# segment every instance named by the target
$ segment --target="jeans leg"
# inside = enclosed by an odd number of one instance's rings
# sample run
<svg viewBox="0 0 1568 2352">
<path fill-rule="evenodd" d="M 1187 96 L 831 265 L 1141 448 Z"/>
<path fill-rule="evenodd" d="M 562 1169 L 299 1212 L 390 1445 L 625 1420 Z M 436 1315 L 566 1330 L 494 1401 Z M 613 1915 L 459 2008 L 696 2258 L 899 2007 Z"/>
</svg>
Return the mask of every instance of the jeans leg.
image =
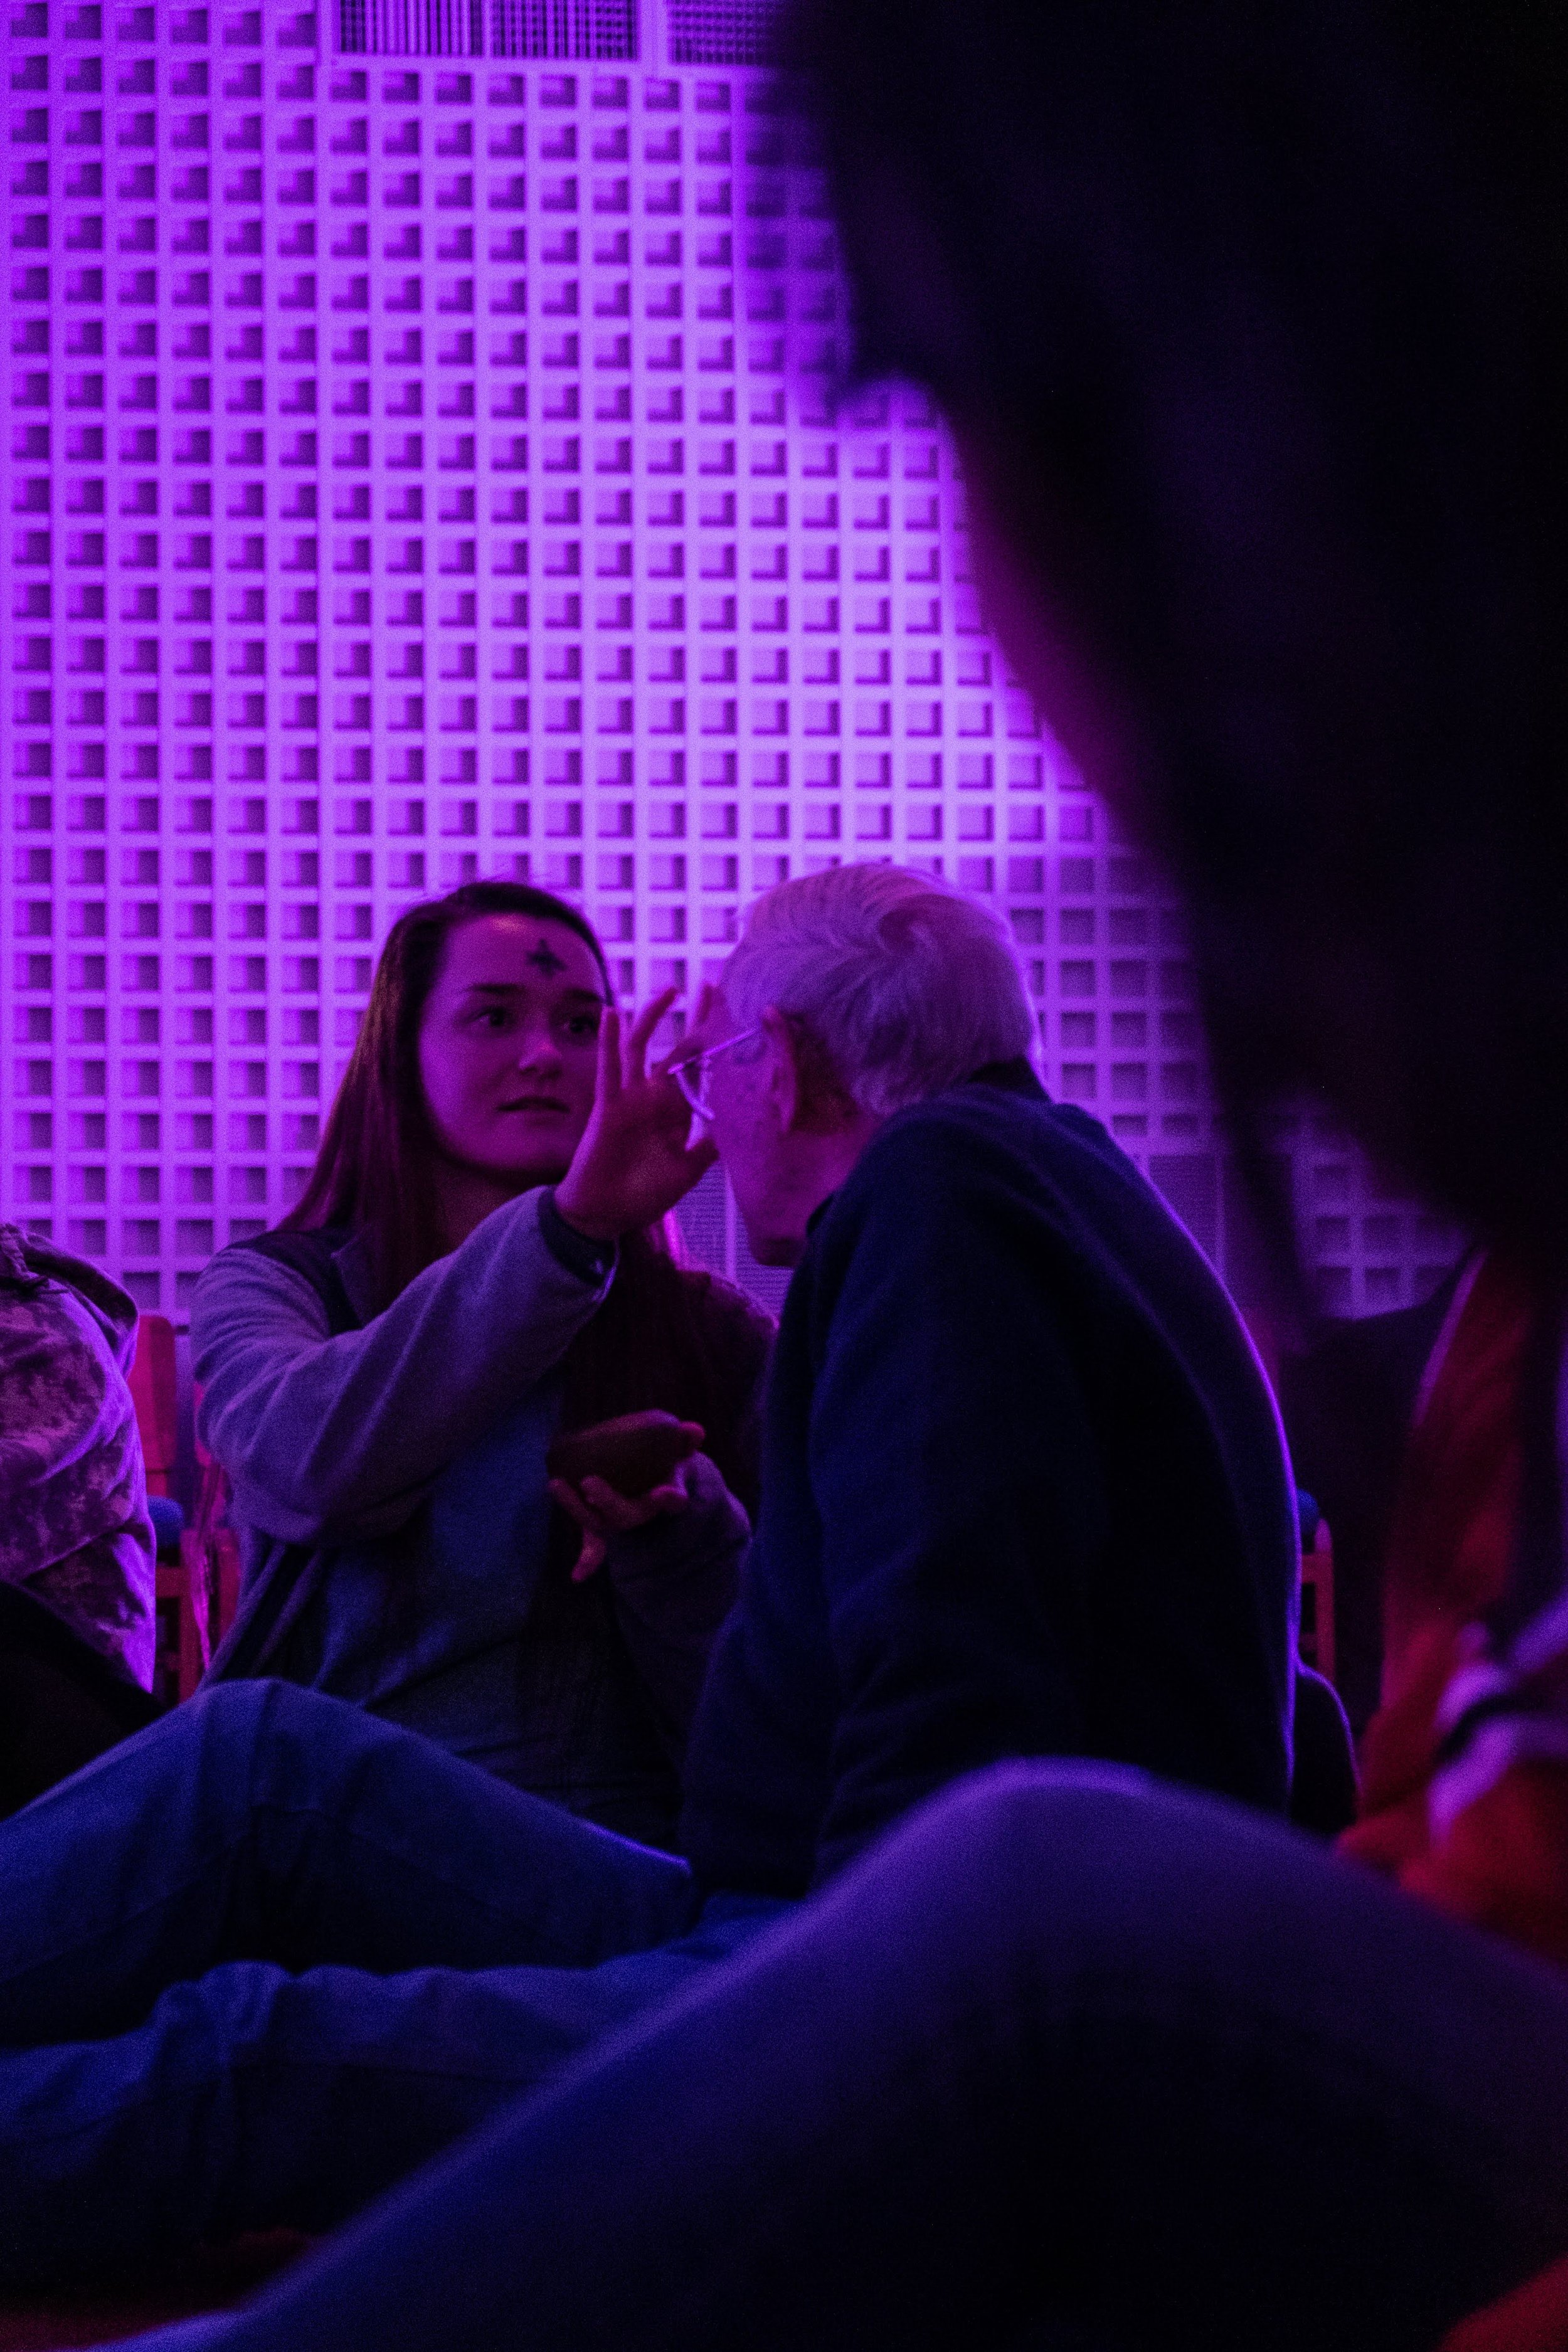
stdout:
<svg viewBox="0 0 1568 2352">
<path fill-rule="evenodd" d="M 266 1959 L 293 1971 L 330 1962 L 384 1974 L 433 1965 L 481 1969 L 515 1962 L 581 1967 L 681 1934 L 696 1908 L 689 1872 L 677 1858 L 630 1843 L 506 1785 L 420 1738 L 332 1699 L 278 1681 L 221 1685 L 178 1709 L 0 1825 L 0 2043 L 16 2047 L 121 2033 L 146 2017 L 163 1988 L 231 1959 Z"/>
<path fill-rule="evenodd" d="M 233 2318 L 144 2340 L 144 2352 L 938 2352 L 938 2347 L 1101 2347 L 1113 2352 L 1428 2352 L 1447 2324 L 1568 2247 L 1568 1987 L 1561 1974 L 1437 1916 L 1266 1819 L 1106 1769 L 1010 1767 L 954 1790 L 697 1988 L 615 2037 L 548 2089 L 417 2177 Z"/>
<path fill-rule="evenodd" d="M 510 2110 L 601 2037 L 714 1969 L 782 1907 L 760 1903 L 707 1922 L 688 1938 L 588 1969 L 531 1968 L 468 1972 L 431 1968 L 385 1979 L 331 1966 L 295 1976 L 266 1964 L 231 1964 L 168 1989 L 144 2024 L 116 2039 L 0 2053 L 0 2284 L 16 2289 L 116 2270 L 241 2231 L 285 2225 L 318 2234 L 340 2223 L 476 2126 Z"/>
</svg>

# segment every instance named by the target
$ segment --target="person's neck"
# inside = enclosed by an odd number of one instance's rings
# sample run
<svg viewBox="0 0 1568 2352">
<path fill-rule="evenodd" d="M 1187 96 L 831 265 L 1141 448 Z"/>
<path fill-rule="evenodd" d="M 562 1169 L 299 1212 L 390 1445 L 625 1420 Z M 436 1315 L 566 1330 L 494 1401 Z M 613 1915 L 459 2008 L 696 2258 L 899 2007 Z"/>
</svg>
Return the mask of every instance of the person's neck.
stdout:
<svg viewBox="0 0 1568 2352">
<path fill-rule="evenodd" d="M 845 1183 L 866 1148 L 885 1121 L 858 1109 L 850 1119 L 829 1129 L 796 1131 L 786 1172 L 773 1202 L 777 1225 L 776 1255 L 770 1255 L 767 1263 L 795 1265 L 805 1252 L 808 1223 L 819 1207 Z"/>
<path fill-rule="evenodd" d="M 534 1176 L 517 1178 L 503 1177 L 450 1161 L 439 1161 L 436 1169 L 437 1204 L 444 1251 L 456 1250 L 492 1211 L 549 1179 Z"/>
</svg>

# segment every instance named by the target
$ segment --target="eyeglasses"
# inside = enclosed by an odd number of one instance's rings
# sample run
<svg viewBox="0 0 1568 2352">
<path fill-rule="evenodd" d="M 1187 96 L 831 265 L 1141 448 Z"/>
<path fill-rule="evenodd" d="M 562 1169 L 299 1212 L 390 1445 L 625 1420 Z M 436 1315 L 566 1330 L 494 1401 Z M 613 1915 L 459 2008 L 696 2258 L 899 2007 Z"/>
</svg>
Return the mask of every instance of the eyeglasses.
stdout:
<svg viewBox="0 0 1568 2352">
<path fill-rule="evenodd" d="M 719 1055 L 762 1034 L 760 1023 L 668 1067 L 668 1074 L 675 1079 L 687 1103 L 698 1117 L 709 1121 L 713 1116 L 710 1097 L 710 1066 Z"/>
</svg>

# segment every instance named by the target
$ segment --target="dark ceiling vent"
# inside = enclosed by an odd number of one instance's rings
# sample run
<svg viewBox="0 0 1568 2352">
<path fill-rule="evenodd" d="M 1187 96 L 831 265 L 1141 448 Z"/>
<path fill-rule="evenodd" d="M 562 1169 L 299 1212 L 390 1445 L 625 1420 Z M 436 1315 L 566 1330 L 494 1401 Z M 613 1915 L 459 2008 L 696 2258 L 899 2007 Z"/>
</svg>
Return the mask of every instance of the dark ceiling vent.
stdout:
<svg viewBox="0 0 1568 2352">
<path fill-rule="evenodd" d="M 340 52 L 392 58 L 491 56 L 500 58 L 637 62 L 640 56 L 638 0 L 337 0 Z M 764 67 L 773 64 L 780 0 L 667 0 L 668 62 L 674 66 Z"/>
<path fill-rule="evenodd" d="M 733 67 L 764 67 L 774 61 L 779 7 L 776 0 L 666 0 L 669 62 L 673 65 L 706 65 Z"/>
<path fill-rule="evenodd" d="M 490 0 L 490 54 L 496 58 L 636 61 L 639 55 L 637 0 Z"/>
<path fill-rule="evenodd" d="M 484 53 L 484 12 L 482 0 L 339 0 L 339 47 L 341 53 L 384 57 L 479 57 Z"/>
</svg>

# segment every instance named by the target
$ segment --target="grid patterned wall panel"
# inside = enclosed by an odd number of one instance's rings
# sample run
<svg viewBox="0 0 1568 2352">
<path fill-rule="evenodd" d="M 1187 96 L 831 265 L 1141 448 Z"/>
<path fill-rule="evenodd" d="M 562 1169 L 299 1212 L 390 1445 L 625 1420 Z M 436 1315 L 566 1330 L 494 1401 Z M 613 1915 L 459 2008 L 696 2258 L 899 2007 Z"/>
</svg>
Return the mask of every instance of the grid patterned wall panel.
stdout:
<svg viewBox="0 0 1568 2352">
<path fill-rule="evenodd" d="M 404 906 L 479 874 L 535 878 L 589 907 L 628 995 L 716 972 L 754 891 L 849 856 L 922 864 L 996 903 L 1014 927 L 1038 1007 L 1047 1083 L 1104 1116 L 1223 1264 L 1234 1219 L 1175 906 L 1056 751 L 978 618 L 953 453 L 921 394 L 895 388 L 835 412 L 844 303 L 822 188 L 791 169 L 767 77 L 687 60 L 753 55 L 761 12 L 683 0 L 637 14 L 603 0 L 344 5 L 332 45 L 304 9 L 9 1 L 5 316 L 10 355 L 4 548 L 4 907 L 0 907 L 1 1206 L 114 1267 L 143 1303 L 179 1314 L 210 1250 L 276 1219 L 298 1192 L 364 1004 L 376 945 Z M 1280 1130 L 1332 1304 L 1356 1311 L 1415 1297 L 1453 1250 L 1447 1231 L 1376 1192 L 1352 1153 L 1305 1118 Z M 688 1206 L 694 1244 L 767 1293 L 716 1178 Z"/>
</svg>

